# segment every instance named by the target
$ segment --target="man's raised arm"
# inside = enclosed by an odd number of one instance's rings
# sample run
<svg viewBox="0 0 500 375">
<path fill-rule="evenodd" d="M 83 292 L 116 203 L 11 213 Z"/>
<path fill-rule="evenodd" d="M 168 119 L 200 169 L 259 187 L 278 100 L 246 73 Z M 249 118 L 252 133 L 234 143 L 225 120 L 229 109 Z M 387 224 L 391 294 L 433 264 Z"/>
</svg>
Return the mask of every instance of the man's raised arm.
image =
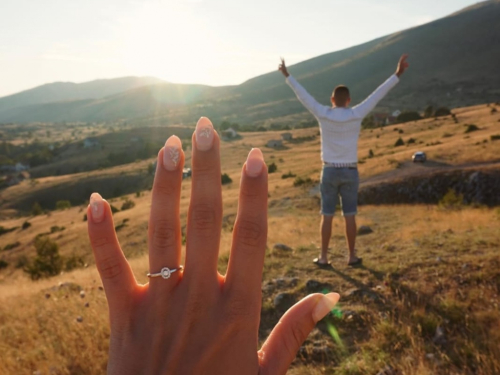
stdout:
<svg viewBox="0 0 500 375">
<path fill-rule="evenodd" d="M 373 110 L 380 100 L 384 98 L 391 89 L 399 82 L 399 78 L 405 71 L 409 65 L 406 60 L 409 55 L 403 54 L 398 63 L 397 69 L 395 73 L 381 85 L 367 98 L 361 103 L 353 108 L 353 110 L 356 115 L 356 117 L 363 118 L 371 111 Z"/>
<path fill-rule="evenodd" d="M 281 58 L 281 63 L 278 68 L 286 78 L 286 82 L 292 89 L 295 93 L 299 101 L 317 118 L 324 116 L 328 107 L 322 105 L 315 100 L 295 79 L 294 77 L 289 74 L 286 67 L 285 62 L 283 58 Z"/>
</svg>

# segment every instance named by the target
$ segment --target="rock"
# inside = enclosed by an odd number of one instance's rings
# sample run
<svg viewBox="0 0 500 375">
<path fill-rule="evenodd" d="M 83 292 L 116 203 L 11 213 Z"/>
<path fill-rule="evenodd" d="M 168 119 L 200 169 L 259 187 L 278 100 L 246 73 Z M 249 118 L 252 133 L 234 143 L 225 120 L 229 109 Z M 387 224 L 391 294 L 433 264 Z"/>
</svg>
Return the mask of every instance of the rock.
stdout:
<svg viewBox="0 0 500 375">
<path fill-rule="evenodd" d="M 77 316 L 76 319 L 76 321 L 80 323 L 83 322 L 83 317 L 81 316 Z"/>
<path fill-rule="evenodd" d="M 360 235 L 364 235 L 368 234 L 373 233 L 373 230 L 368 226 L 362 226 L 358 228 L 358 230 L 357 234 Z"/>
<path fill-rule="evenodd" d="M 45 293 L 45 298 L 48 299 L 52 296 L 51 295 L 50 293 Z"/>
<path fill-rule="evenodd" d="M 352 288 L 344 292 L 344 296 L 347 297 L 361 297 L 363 293 L 364 292 L 360 289 L 356 288 Z"/>
<path fill-rule="evenodd" d="M 90 306 L 89 302 L 86 302 L 84 305 L 84 307 L 88 308 Z"/>
<path fill-rule="evenodd" d="M 309 293 L 331 291 L 332 289 L 331 285 L 324 283 L 322 283 L 316 280 L 311 279 L 306 282 L 306 289 Z"/>
<path fill-rule="evenodd" d="M 441 326 L 438 326 L 436 329 L 435 336 L 434 334 L 433 342 L 437 345 L 443 345 L 447 342 L 444 330 Z"/>
<path fill-rule="evenodd" d="M 273 251 L 280 251 L 291 252 L 293 249 L 290 247 L 286 245 L 281 243 L 278 243 L 273 246 Z"/>
<path fill-rule="evenodd" d="M 277 295 L 276 296 L 273 301 L 274 306 L 278 311 L 283 312 L 287 310 L 294 304 L 295 304 L 296 300 L 295 296 L 291 293 L 281 293 Z"/>
<path fill-rule="evenodd" d="M 83 291 L 80 291 L 80 296 L 82 299 L 85 298 L 86 294 L 85 295 L 85 291 L 81 290 Z"/>
<path fill-rule="evenodd" d="M 325 345 L 319 345 L 321 346 L 314 345 L 310 353 L 310 357 L 312 361 L 319 362 L 325 362 L 329 359 L 330 355 L 330 349 Z"/>
<path fill-rule="evenodd" d="M 103 291 L 103 287 L 101 286 L 99 286 L 98 289 L 99 291 Z"/>
</svg>

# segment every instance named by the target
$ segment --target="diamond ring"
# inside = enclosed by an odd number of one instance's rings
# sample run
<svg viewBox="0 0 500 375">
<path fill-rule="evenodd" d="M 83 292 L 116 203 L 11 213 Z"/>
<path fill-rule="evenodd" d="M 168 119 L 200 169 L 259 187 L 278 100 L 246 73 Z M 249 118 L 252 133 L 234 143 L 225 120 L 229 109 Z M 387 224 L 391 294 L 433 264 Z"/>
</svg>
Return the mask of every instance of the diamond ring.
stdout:
<svg viewBox="0 0 500 375">
<path fill-rule="evenodd" d="M 177 269 L 170 269 L 167 267 L 162 268 L 160 272 L 158 273 L 149 273 L 148 272 L 147 277 L 151 278 L 156 277 L 163 277 L 161 278 L 166 279 L 170 278 L 171 274 L 184 268 L 181 264 Z"/>
</svg>

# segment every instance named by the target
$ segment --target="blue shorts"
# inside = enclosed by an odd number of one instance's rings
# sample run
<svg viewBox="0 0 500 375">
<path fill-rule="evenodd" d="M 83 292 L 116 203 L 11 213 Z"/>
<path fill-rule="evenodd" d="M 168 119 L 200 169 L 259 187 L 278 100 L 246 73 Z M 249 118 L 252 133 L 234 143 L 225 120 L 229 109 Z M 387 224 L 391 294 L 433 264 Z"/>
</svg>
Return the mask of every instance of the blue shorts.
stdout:
<svg viewBox="0 0 500 375">
<path fill-rule="evenodd" d="M 327 216 L 332 216 L 335 212 L 336 206 L 340 203 L 342 210 L 343 216 L 352 216 L 357 214 L 357 203 L 359 183 L 359 176 L 357 168 L 337 168 L 325 165 L 322 171 L 320 188 L 321 192 L 321 214 Z"/>
</svg>

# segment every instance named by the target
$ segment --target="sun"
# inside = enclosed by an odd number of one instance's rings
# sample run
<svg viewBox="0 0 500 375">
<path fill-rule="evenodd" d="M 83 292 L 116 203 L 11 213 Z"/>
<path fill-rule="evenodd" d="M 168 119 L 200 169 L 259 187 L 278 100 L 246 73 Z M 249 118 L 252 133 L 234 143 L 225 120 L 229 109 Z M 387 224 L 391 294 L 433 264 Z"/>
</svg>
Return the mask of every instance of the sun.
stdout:
<svg viewBox="0 0 500 375">
<path fill-rule="evenodd" d="M 161 3 L 144 3 L 134 14 L 130 14 L 122 20 L 120 34 L 120 53 L 122 64 L 137 75 L 146 75 L 155 76 L 171 82 L 190 83 L 205 81 L 207 73 L 217 64 L 216 57 L 218 49 L 217 39 L 211 32 L 206 20 L 195 12 L 196 3 L 169 2 L 169 4 Z"/>
</svg>

